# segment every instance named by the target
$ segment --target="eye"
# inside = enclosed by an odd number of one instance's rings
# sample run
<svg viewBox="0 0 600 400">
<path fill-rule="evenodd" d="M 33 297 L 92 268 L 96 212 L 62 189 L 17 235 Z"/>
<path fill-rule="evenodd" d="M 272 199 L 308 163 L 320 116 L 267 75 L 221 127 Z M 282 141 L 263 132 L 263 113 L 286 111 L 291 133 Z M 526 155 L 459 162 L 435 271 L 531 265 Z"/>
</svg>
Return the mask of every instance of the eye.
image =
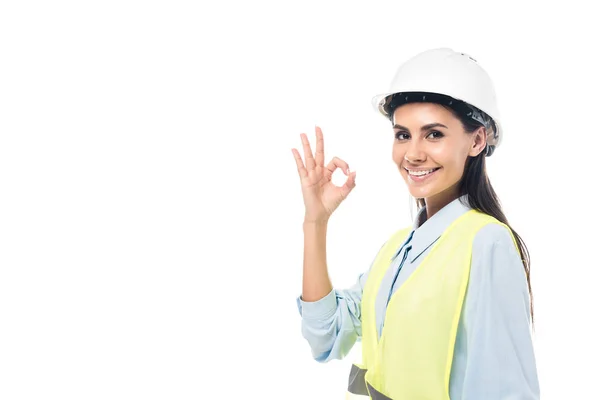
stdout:
<svg viewBox="0 0 600 400">
<path fill-rule="evenodd" d="M 410 138 L 409 134 L 408 134 L 404 132 L 400 131 L 395 133 L 395 138 L 398 140 L 407 140 Z"/>
<path fill-rule="evenodd" d="M 431 131 L 427 136 L 428 138 L 435 139 L 439 139 L 445 136 L 444 135 L 444 134 L 438 131 Z"/>
</svg>

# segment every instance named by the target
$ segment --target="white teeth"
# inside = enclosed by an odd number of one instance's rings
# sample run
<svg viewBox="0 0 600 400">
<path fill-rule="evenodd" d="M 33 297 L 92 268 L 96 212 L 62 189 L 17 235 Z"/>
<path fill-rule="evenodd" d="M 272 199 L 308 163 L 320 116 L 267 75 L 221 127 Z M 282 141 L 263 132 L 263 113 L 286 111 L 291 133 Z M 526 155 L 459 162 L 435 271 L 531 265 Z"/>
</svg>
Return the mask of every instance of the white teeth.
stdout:
<svg viewBox="0 0 600 400">
<path fill-rule="evenodd" d="M 410 175 L 417 176 L 421 176 L 426 175 L 436 170 L 434 169 L 430 169 L 432 170 L 420 171 L 415 171 L 407 170 L 409 174 Z"/>
</svg>

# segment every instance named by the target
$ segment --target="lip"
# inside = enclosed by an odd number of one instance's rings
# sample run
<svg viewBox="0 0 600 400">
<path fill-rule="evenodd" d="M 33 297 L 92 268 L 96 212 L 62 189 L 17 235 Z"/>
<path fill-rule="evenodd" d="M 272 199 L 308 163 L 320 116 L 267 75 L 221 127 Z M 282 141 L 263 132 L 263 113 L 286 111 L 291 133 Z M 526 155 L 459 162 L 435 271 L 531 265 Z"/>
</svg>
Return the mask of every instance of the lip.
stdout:
<svg viewBox="0 0 600 400">
<path fill-rule="evenodd" d="M 412 171 L 425 171 L 433 169 L 435 169 L 434 171 L 426 175 L 422 176 L 414 176 L 409 173 L 407 168 L 404 168 L 407 173 L 408 178 L 413 182 L 417 183 L 421 183 L 425 181 L 430 180 L 441 168 L 442 167 L 438 167 L 436 168 L 421 168 L 409 169 Z"/>
</svg>

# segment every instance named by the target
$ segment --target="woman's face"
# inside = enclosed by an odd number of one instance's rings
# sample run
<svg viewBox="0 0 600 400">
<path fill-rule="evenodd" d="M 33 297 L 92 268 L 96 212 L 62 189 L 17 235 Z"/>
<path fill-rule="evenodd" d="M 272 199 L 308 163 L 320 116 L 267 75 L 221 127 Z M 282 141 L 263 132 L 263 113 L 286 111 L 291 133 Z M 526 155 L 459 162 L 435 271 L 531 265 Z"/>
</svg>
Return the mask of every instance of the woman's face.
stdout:
<svg viewBox="0 0 600 400">
<path fill-rule="evenodd" d="M 467 134 L 464 129 L 460 120 L 453 115 L 451 111 L 437 104 L 431 103 L 410 103 L 398 107 L 393 114 L 394 136 L 393 159 L 408 187 L 410 194 L 416 198 L 424 198 L 427 204 L 441 202 L 445 204 L 458 196 L 458 185 L 462 177 L 467 157 L 477 155 L 485 148 L 485 131 L 482 127 L 472 134 Z"/>
</svg>

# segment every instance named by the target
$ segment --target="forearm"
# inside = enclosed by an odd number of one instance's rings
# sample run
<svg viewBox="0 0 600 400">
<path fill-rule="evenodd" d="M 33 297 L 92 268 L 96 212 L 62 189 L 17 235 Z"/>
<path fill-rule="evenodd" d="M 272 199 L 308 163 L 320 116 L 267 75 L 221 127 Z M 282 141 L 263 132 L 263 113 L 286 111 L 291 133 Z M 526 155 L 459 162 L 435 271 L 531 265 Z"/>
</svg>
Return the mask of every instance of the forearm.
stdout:
<svg viewBox="0 0 600 400">
<path fill-rule="evenodd" d="M 361 274 L 355 284 L 351 288 L 333 290 L 327 272 L 325 257 L 325 244 L 326 226 L 316 227 L 306 227 L 305 228 L 305 238 L 309 255 L 305 260 L 304 287 L 303 296 L 297 297 L 298 310 L 302 316 L 302 331 L 303 335 L 310 345 L 313 356 L 318 362 L 327 362 L 334 359 L 343 359 L 350 351 L 358 338 L 362 336 L 361 315 L 361 305 L 363 288 L 368 277 L 368 272 Z M 319 262 L 310 262 L 318 253 L 322 255 Z M 306 295 L 310 298 L 305 300 Z"/>
<path fill-rule="evenodd" d="M 304 238 L 303 286 L 302 289 L 302 300 L 308 302 L 316 301 L 324 297 L 332 291 L 332 285 L 328 273 L 326 259 L 326 247 L 327 222 L 303 222 Z"/>
<path fill-rule="evenodd" d="M 366 274 L 362 274 L 354 285 L 347 289 L 333 290 L 323 298 L 313 302 L 306 302 L 297 297 L 298 308 L 302 317 L 302 334 L 310 345 L 312 353 L 314 359 L 320 362 L 327 362 L 334 359 L 343 359 L 350 351 L 362 333 L 360 315 L 361 292 L 362 282 Z"/>
</svg>

